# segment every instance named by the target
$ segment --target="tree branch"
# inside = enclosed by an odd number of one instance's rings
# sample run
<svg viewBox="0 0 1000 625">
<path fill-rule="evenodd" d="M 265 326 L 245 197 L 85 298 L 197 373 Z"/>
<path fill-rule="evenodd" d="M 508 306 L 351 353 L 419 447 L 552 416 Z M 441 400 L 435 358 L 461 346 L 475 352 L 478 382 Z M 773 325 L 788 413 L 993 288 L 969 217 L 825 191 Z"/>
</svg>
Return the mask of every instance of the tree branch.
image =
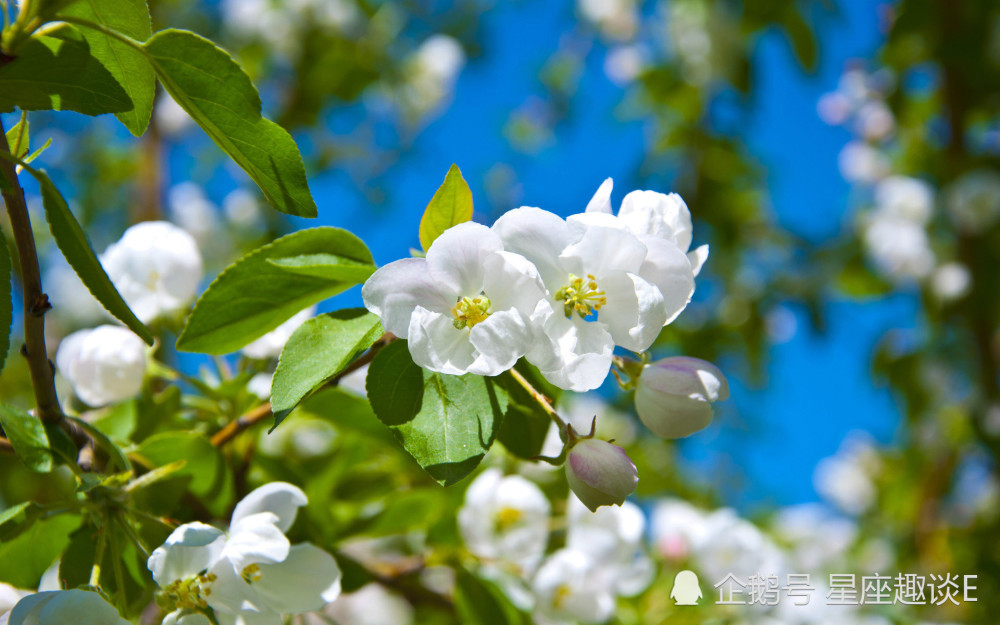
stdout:
<svg viewBox="0 0 1000 625">
<path fill-rule="evenodd" d="M 24 192 L 18 181 L 14 161 L 0 158 L 0 175 L 6 179 L 2 195 L 9 217 L 20 265 L 24 307 L 23 317 L 24 331 L 24 342 L 21 352 L 27 359 L 36 402 L 36 412 L 43 422 L 58 422 L 63 417 L 54 383 L 54 368 L 48 358 L 45 342 L 44 327 L 44 314 L 51 306 L 42 288 L 39 266 L 33 233 L 24 197 Z M 0 149 L 10 155 L 10 150 L 2 124 L 0 124 Z"/>
</svg>

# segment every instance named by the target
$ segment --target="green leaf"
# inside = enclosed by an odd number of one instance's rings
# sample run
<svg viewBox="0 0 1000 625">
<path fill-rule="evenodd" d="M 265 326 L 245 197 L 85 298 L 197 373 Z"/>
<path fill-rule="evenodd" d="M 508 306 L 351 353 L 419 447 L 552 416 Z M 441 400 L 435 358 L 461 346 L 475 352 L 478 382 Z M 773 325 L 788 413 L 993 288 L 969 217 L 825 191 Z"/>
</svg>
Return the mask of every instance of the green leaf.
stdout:
<svg viewBox="0 0 1000 625">
<path fill-rule="evenodd" d="M 14 60 L 0 67 L 0 112 L 11 112 L 15 107 L 24 110 L 69 110 L 88 115 L 125 112 L 134 109 L 128 95 L 112 75 L 90 51 L 88 44 L 77 30 L 65 24 L 46 30 L 44 35 L 34 35 L 20 48 Z"/>
<path fill-rule="evenodd" d="M 13 322 L 12 309 L 12 289 L 11 285 L 12 269 L 11 260 L 5 236 L 0 230 L 0 372 L 2 372 L 10 345 L 10 334 Z"/>
<path fill-rule="evenodd" d="M 537 402 L 508 372 L 497 377 L 497 381 L 509 392 L 509 403 L 498 438 L 507 450 L 520 458 L 531 459 L 540 454 L 552 422 L 550 416 L 541 408 Z M 547 382 L 537 369 L 522 359 L 515 367 L 534 387 L 553 400 L 557 400 L 561 390 Z"/>
<path fill-rule="evenodd" d="M 29 145 L 29 125 L 26 118 L 23 118 L 6 131 L 6 136 L 7 144 L 11 154 L 16 158 L 21 159 L 28 155 Z"/>
<path fill-rule="evenodd" d="M 116 461 L 120 470 L 127 472 L 132 470 L 132 465 L 122 450 L 106 435 L 99 429 L 90 423 L 74 417 L 66 417 L 83 430 L 102 448 L 107 452 L 110 458 Z"/>
<path fill-rule="evenodd" d="M 73 514 L 63 514 L 44 519 L 39 519 L 23 532 L 11 540 L 0 541 L 0 582 L 4 582 L 20 588 L 36 588 L 42 575 L 56 560 L 69 542 L 70 534 L 80 523 L 80 516 Z"/>
<path fill-rule="evenodd" d="M 231 265 L 218 276 L 196 303 L 177 342 L 178 350 L 218 354 L 226 354 L 239 349 L 275 328 L 301 310 L 364 281 L 375 269 L 370 253 L 362 241 L 347 231 L 335 228 L 323 227 L 293 233 L 251 252 Z M 323 253 L 329 261 L 324 265 L 309 265 L 316 270 L 314 274 L 291 270 L 273 261 Z"/>
<path fill-rule="evenodd" d="M 460 566 L 457 570 L 456 583 L 455 606 L 462 623 L 468 625 L 523 625 L 528 622 L 524 614 L 519 611 L 499 588 L 492 582 L 479 578 Z"/>
<path fill-rule="evenodd" d="M 6 509 L 0 515 L 0 542 L 5 542 L 10 540 L 29 528 L 31 524 L 41 516 L 42 510 L 41 506 L 33 502 L 24 502 Z"/>
<path fill-rule="evenodd" d="M 66 202 L 44 170 L 29 170 L 37 179 L 39 183 L 46 217 L 52 234 L 58 246 L 70 265 L 97 300 L 112 314 L 148 344 L 153 345 L 154 336 L 132 312 L 113 284 L 101 265 L 85 233 L 71 212 Z"/>
<path fill-rule="evenodd" d="M 361 353 L 368 349 L 384 332 L 378 317 L 362 309 L 357 308 L 338 311 L 319 316 L 306 322 L 295 331 L 282 350 L 278 365 L 273 377 L 271 391 L 271 403 L 275 418 L 275 428 L 301 400 L 345 368 Z"/>
<path fill-rule="evenodd" d="M 107 34 L 91 28 L 83 28 L 80 32 L 89 44 L 91 53 L 117 81 L 128 95 L 133 105 L 130 110 L 115 112 L 116 116 L 134 136 L 142 136 L 151 118 L 155 92 L 155 77 L 152 67 L 143 52 Z M 150 16 L 146 0 L 83 0 L 74 3 L 63 10 L 60 14 L 90 20 L 139 41 L 144 41 L 152 35 Z"/>
<path fill-rule="evenodd" d="M 304 165 L 295 141 L 283 128 L 261 116 L 261 102 L 258 92 L 243 69 L 224 51 L 208 40 L 188 31 L 169 29 L 155 33 L 143 46 L 161 83 L 173 98 L 226 153 L 256 182 L 275 209 L 291 215 L 315 218 L 317 209 L 309 191 Z"/>
<path fill-rule="evenodd" d="M 39 419 L 20 409 L 0 403 L 0 424 L 17 455 L 26 466 L 34 471 L 44 473 L 51 471 L 53 464 L 53 459 L 48 438 L 45 427 Z"/>
<path fill-rule="evenodd" d="M 214 514 L 222 514 L 228 506 L 233 493 L 232 475 L 220 452 L 204 436 L 197 433 L 176 431 L 158 434 L 146 439 L 139 447 L 136 453 L 155 467 L 161 467 L 182 460 L 187 463 L 173 475 L 189 478 L 188 490 L 202 501 Z"/>
<path fill-rule="evenodd" d="M 783 26 L 798 61 L 805 69 L 811 72 L 816 70 L 818 56 L 816 39 L 810 26 L 805 20 L 800 8 L 794 3 L 789 3 L 784 13 Z"/>
<path fill-rule="evenodd" d="M 471 191 L 457 166 L 453 164 L 450 168 L 443 183 L 437 190 L 426 208 L 421 220 L 419 228 L 419 236 L 422 247 L 426 251 L 437 237 L 446 230 L 451 227 L 471 220 L 473 213 L 473 203 Z"/>
<path fill-rule="evenodd" d="M 454 484 L 473 471 L 491 447 L 499 429 L 508 404 L 508 393 L 491 379 L 469 374 L 462 376 L 445 375 L 424 370 L 412 361 L 406 341 L 397 340 L 381 350 L 370 365 L 366 381 L 366 391 L 376 416 L 391 429 L 409 454 L 436 480 L 444 486 Z"/>
</svg>

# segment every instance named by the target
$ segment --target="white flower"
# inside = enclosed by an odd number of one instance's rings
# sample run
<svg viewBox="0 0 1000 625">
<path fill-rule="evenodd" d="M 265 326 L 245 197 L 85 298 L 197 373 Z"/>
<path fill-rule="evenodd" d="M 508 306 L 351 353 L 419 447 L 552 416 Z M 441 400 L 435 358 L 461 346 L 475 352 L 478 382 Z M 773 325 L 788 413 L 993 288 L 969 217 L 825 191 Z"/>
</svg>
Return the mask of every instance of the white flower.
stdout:
<svg viewBox="0 0 1000 625">
<path fill-rule="evenodd" d="M 532 589 L 536 600 L 534 618 L 539 625 L 564 625 L 602 623 L 613 615 L 615 607 L 615 597 L 605 577 L 599 574 L 602 563 L 596 562 L 587 554 L 570 549 L 561 549 L 545 560 L 532 581 Z"/>
<path fill-rule="evenodd" d="M 931 277 L 931 289 L 938 298 L 944 301 L 959 299 L 969 293 L 972 285 L 972 277 L 967 267 L 959 262 L 951 262 L 939 266 L 934 271 Z"/>
<path fill-rule="evenodd" d="M 261 359 L 276 358 L 280 355 L 281 351 L 294 332 L 304 323 L 315 315 L 317 309 L 313 306 L 297 313 L 278 327 L 247 345 L 242 350 L 243 354 L 251 358 Z"/>
<path fill-rule="evenodd" d="M 10 625 L 53 625 L 67 623 L 75 625 L 128 625 L 128 621 L 121 618 L 117 611 L 97 593 L 75 589 L 73 590 L 40 592 L 26 596 L 18 602 L 6 617 L 6 622 Z"/>
<path fill-rule="evenodd" d="M 0 615 L 7 613 L 22 599 L 27 596 L 33 594 L 32 591 L 19 589 L 7 583 L 0 583 Z"/>
<path fill-rule="evenodd" d="M 619 596 L 635 596 L 647 588 L 655 574 L 654 565 L 642 550 L 642 541 L 646 527 L 645 517 L 639 507 L 627 501 L 619 507 L 603 507 L 592 513 L 579 499 L 571 495 L 568 499 L 566 548 L 587 554 L 597 562 L 602 563 L 601 574 L 605 575 L 608 583 Z"/>
<path fill-rule="evenodd" d="M 110 317 L 103 307 L 94 297 L 62 256 L 60 255 L 47 264 L 48 268 L 45 273 L 43 281 L 53 306 L 52 312 L 77 327 L 94 325 L 104 321 Z"/>
<path fill-rule="evenodd" d="M 427 252 L 425 259 L 415 258 L 398 260 L 377 270 L 364 285 L 362 293 L 366 307 L 381 318 L 384 328 L 395 335 L 407 338 L 411 355 L 417 364 L 433 371 L 457 375 L 468 373 L 493 376 L 511 368 L 535 343 L 534 316 L 545 292 L 535 268 L 523 257 L 504 250 L 500 238 L 485 226 L 469 222 L 452 227 L 438 237 Z"/>
<path fill-rule="evenodd" d="M 965 174 L 951 185 L 947 192 L 947 206 L 953 218 L 962 229 L 971 233 L 978 233 L 992 226 L 1000 216 L 1000 174 L 991 169 L 980 169 Z"/>
<path fill-rule="evenodd" d="M 157 129 L 167 136 L 175 136 L 194 126 L 193 121 L 186 111 L 165 91 L 163 91 L 157 101 L 154 111 L 154 115 Z"/>
<path fill-rule="evenodd" d="M 929 220 L 933 211 L 934 194 L 930 185 L 920 179 L 895 174 L 880 181 L 874 189 L 876 209 L 880 215 L 909 221 L 924 226 Z"/>
<path fill-rule="evenodd" d="M 483 560 L 500 560 L 514 564 L 522 574 L 534 570 L 543 556 L 548 542 L 550 509 L 550 503 L 537 485 L 519 476 L 503 476 L 500 469 L 487 469 L 473 481 L 466 492 L 464 504 L 458 514 L 458 524 L 463 538 L 470 552 Z"/>
<path fill-rule="evenodd" d="M 70 383 L 75 393 L 84 403 L 95 407 L 123 400 L 137 395 L 141 390 L 146 370 L 146 346 L 142 340 L 128 329 L 120 326 L 106 325 L 96 328 L 77 331 L 63 339 L 57 351 L 56 360 L 58 370 Z"/>
<path fill-rule="evenodd" d="M 369 583 L 355 592 L 343 594 L 323 610 L 323 616 L 313 615 L 305 615 L 304 622 L 308 625 L 328 625 L 331 617 L 339 625 L 409 625 L 414 623 L 414 609 L 405 599 L 376 583 Z"/>
<path fill-rule="evenodd" d="M 682 500 L 669 498 L 660 500 L 653 510 L 651 524 L 653 540 L 659 552 L 668 560 L 679 561 L 686 559 L 697 545 L 701 544 L 708 531 L 706 523 L 707 513 Z"/>
<path fill-rule="evenodd" d="M 838 157 L 838 163 L 841 174 L 849 182 L 873 183 L 886 175 L 889 170 L 889 164 L 885 155 L 875 148 L 861 141 L 851 141 L 844 146 Z"/>
<path fill-rule="evenodd" d="M 643 423 L 658 436 L 669 438 L 682 438 L 701 430 L 709 424 L 713 415 L 712 403 L 727 399 L 729 395 L 727 380 L 720 370 L 709 362 L 694 358 L 679 356 L 659 360 L 644 367 L 638 381 L 635 396 L 636 410 Z"/>
<path fill-rule="evenodd" d="M 826 506 L 819 504 L 800 504 L 779 510 L 774 522 L 774 535 L 784 542 L 790 545 L 790 556 L 799 571 L 820 571 L 831 570 L 838 563 L 843 564 L 843 558 L 859 533 L 856 524 L 851 520 L 831 514 Z"/>
<path fill-rule="evenodd" d="M 137 317 L 144 322 L 150 322 L 160 317 L 172 315 L 185 308 L 194 296 L 202 276 L 202 259 L 196 244 L 190 234 L 168 222 L 157 221 L 140 223 L 127 229 L 120 240 L 108 247 L 101 257 L 101 262 L 116 287 Z"/>
<path fill-rule="evenodd" d="M 177 528 L 162 546 L 154 550 L 147 563 L 153 577 L 180 612 L 173 617 L 181 620 L 187 610 L 211 607 L 220 625 L 255 623 L 280 625 L 282 614 L 296 614 L 318 610 L 340 594 L 340 569 L 328 553 L 310 544 L 290 545 L 284 534 L 291 526 L 300 507 L 306 504 L 305 493 L 291 484 L 276 482 L 261 487 L 247 495 L 234 509 L 228 533 L 201 523 L 188 523 Z"/>
<path fill-rule="evenodd" d="M 581 391 L 594 389 L 602 383 L 610 368 L 613 346 L 618 345 L 634 351 L 643 351 L 651 345 L 670 316 L 660 290 L 638 274 L 647 256 L 647 248 L 610 215 L 580 214 L 565 221 L 552 213 L 537 208 L 523 207 L 507 212 L 493 226 L 507 249 L 523 256 L 536 266 L 546 288 L 546 313 L 543 323 L 544 335 L 549 339 L 536 341 L 527 357 L 551 383 L 566 389 Z M 681 253 L 682 262 L 690 275 L 690 267 Z"/>
<path fill-rule="evenodd" d="M 869 436 L 863 433 L 853 432 L 843 441 L 835 456 L 825 458 L 817 464 L 814 475 L 814 485 L 818 493 L 846 513 L 856 515 L 866 511 L 874 502 L 878 492 L 872 478 L 880 471 L 881 464 L 873 443 Z"/>
<path fill-rule="evenodd" d="M 924 227 L 907 219 L 875 214 L 864 229 L 864 241 L 868 253 L 881 273 L 895 280 L 921 279 L 929 275 L 935 264 L 935 255 L 930 246 Z"/>
<path fill-rule="evenodd" d="M 572 491 L 588 509 L 594 512 L 601 506 L 622 505 L 626 497 L 634 491 L 638 480 L 637 469 L 623 448 L 598 439 L 593 438 L 581 440 L 575 444 L 569 453 L 566 462 L 566 472 L 567 480 Z"/>
<path fill-rule="evenodd" d="M 732 509 L 720 509 L 709 514 L 704 523 L 705 532 L 694 548 L 694 556 L 700 571 L 706 574 L 713 584 L 722 579 L 730 573 L 740 576 L 747 576 L 757 573 L 764 575 L 776 574 L 780 576 L 784 571 L 784 558 L 782 553 L 766 535 L 752 523 L 740 517 Z"/>
</svg>

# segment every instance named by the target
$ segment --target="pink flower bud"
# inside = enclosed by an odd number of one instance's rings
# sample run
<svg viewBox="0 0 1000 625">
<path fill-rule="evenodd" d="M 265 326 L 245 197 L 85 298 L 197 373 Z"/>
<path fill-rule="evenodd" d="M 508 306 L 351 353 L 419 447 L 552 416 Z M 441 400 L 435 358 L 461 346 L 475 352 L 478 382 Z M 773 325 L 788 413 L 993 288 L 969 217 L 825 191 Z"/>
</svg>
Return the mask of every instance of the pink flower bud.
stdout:
<svg viewBox="0 0 1000 625">
<path fill-rule="evenodd" d="M 711 421 L 713 415 L 712 402 L 728 399 L 729 393 L 727 380 L 719 369 L 706 361 L 689 357 L 670 357 L 645 366 L 636 387 L 635 400 L 636 409 L 641 420 L 650 430 L 659 436 L 667 438 L 683 438 L 705 428 Z"/>
<path fill-rule="evenodd" d="M 634 464 L 621 447 L 596 439 L 584 439 L 576 443 L 569 453 L 566 468 L 567 480 L 571 489 L 581 501 L 592 511 L 603 505 L 621 505 L 629 494 L 634 491 L 638 480 L 638 473 Z"/>
</svg>

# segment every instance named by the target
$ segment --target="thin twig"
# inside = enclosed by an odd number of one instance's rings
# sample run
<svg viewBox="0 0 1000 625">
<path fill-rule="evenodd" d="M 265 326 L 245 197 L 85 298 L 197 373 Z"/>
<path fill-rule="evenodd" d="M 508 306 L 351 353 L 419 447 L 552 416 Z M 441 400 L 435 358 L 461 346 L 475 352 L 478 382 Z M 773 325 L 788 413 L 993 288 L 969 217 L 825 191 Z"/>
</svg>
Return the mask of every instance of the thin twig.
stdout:
<svg viewBox="0 0 1000 625">
<path fill-rule="evenodd" d="M 211 442 L 214 446 L 221 447 L 232 440 L 245 430 L 271 417 L 273 413 L 270 402 L 265 402 L 229 423 L 212 436 Z M 387 332 L 364 354 L 349 365 L 325 384 L 324 388 L 337 386 L 344 377 L 370 363 L 379 350 L 396 338 Z"/>
<path fill-rule="evenodd" d="M 59 422 L 63 417 L 54 383 L 54 369 L 48 357 L 45 343 L 44 314 L 51 306 L 42 288 L 40 272 L 34 238 L 23 190 L 18 181 L 14 161 L 0 158 L 0 174 L 8 181 L 1 193 L 8 213 L 19 260 L 24 307 L 24 344 L 21 350 L 28 362 L 36 403 L 37 414 L 43 422 Z M 10 155 L 10 150 L 2 124 L 0 124 L 0 150 Z"/>
<path fill-rule="evenodd" d="M 557 425 L 565 431 L 568 426 L 567 422 L 557 413 L 552 405 L 552 401 L 542 393 L 535 388 L 520 372 L 513 368 L 509 370 L 512 376 L 532 397 L 542 409 L 542 410 L 548 414 Z"/>
</svg>

